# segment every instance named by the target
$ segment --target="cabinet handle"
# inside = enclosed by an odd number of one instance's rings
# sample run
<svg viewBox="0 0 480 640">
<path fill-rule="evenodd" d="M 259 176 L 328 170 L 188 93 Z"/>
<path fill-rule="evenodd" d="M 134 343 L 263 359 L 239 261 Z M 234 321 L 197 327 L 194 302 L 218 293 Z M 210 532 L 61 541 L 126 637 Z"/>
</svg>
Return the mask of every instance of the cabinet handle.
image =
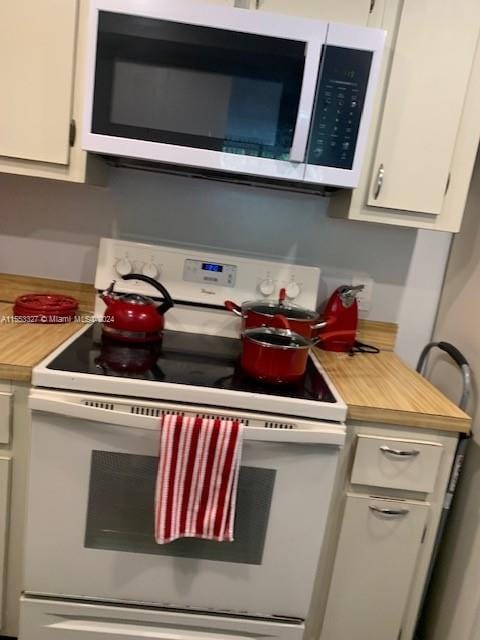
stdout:
<svg viewBox="0 0 480 640">
<path fill-rule="evenodd" d="M 374 199 L 377 199 L 380 194 L 383 184 L 385 172 L 384 165 L 380 163 L 380 166 L 378 170 L 376 184 L 374 192 Z"/>
<path fill-rule="evenodd" d="M 369 509 L 373 512 L 385 516 L 397 517 L 401 517 L 405 516 L 409 513 L 409 509 L 403 508 L 388 508 L 380 507 L 373 505 L 369 505 Z"/>
<path fill-rule="evenodd" d="M 384 445 L 380 447 L 380 451 L 385 455 L 390 455 L 404 458 L 407 457 L 409 458 L 418 456 L 421 451 L 413 449 L 411 450 L 402 450 L 389 447 Z"/>
</svg>

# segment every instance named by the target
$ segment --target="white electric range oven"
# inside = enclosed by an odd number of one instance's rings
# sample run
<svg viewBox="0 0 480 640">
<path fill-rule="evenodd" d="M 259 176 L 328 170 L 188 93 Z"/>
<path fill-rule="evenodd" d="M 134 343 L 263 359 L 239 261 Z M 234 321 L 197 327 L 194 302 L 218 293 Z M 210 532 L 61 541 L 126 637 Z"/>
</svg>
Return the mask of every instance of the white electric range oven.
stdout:
<svg viewBox="0 0 480 640">
<path fill-rule="evenodd" d="M 234 285 L 218 285 L 219 297 L 242 300 L 260 295 L 255 291 L 268 277 L 276 290 L 295 280 L 294 290 L 304 305 L 315 308 L 319 279 L 318 269 L 107 240 L 102 240 L 95 286 L 102 290 L 125 264 L 157 266 L 162 282 L 180 303 L 166 315 L 167 324 L 161 348 L 145 346 L 130 347 L 102 339 L 101 324 L 87 325 L 34 369 L 30 403 L 32 410 L 32 445 L 26 549 L 25 595 L 22 600 L 20 640 L 89 639 L 93 640 L 182 639 L 267 637 L 300 640 L 309 608 L 330 504 L 339 453 L 344 442 L 346 407 L 315 358 L 311 357 L 303 383 L 293 386 L 263 385 L 247 378 L 239 367 L 238 319 L 215 305 L 198 303 L 206 284 L 185 275 L 185 260 L 235 267 Z M 159 546 L 153 536 L 154 495 L 161 415 L 172 412 L 187 415 L 234 417 L 245 425 L 236 509 L 234 543 L 186 539 Z M 150 293 L 149 285 L 133 280 L 121 285 L 138 293 Z"/>
</svg>

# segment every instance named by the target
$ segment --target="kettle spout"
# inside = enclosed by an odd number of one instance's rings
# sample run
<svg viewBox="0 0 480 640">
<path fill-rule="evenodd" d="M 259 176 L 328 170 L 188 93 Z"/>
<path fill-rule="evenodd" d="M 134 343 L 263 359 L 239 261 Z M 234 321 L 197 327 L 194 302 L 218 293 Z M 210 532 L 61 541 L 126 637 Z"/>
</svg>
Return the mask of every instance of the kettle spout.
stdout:
<svg viewBox="0 0 480 640">
<path fill-rule="evenodd" d="M 116 281 L 114 280 L 105 291 L 101 292 L 99 295 L 101 299 L 107 306 L 111 304 L 114 300 L 112 296 L 113 291 L 115 284 Z"/>
</svg>

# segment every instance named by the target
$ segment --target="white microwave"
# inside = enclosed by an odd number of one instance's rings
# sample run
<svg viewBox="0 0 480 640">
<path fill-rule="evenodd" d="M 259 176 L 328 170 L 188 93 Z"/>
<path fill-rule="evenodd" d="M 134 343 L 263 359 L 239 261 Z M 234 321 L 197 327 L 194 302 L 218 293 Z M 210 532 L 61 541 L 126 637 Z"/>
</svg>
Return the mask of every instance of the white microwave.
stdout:
<svg viewBox="0 0 480 640">
<path fill-rule="evenodd" d="M 83 149 L 100 154 L 279 180 L 353 188 L 358 183 L 386 32 L 380 30 L 304 19 L 259 11 L 210 5 L 182 0 L 91 0 L 88 31 L 87 74 Z"/>
</svg>

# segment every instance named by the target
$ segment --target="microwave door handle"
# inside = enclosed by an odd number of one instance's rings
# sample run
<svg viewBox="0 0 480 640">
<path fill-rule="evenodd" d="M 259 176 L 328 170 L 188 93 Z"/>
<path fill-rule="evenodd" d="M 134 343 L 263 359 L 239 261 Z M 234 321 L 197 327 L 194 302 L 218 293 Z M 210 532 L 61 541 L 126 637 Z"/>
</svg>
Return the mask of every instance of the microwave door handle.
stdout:
<svg viewBox="0 0 480 640">
<path fill-rule="evenodd" d="M 317 84 L 319 76 L 320 63 L 322 48 L 326 38 L 326 27 L 323 35 L 313 38 L 306 43 L 306 52 L 302 86 L 294 134 L 289 156 L 289 161 L 297 163 L 304 163 L 306 158 L 307 146 L 309 141 L 310 125 L 313 115 L 316 96 Z"/>
<path fill-rule="evenodd" d="M 309 124 L 308 119 L 299 113 L 296 124 L 294 137 L 290 151 L 289 158 L 289 162 L 301 163 L 305 162 L 306 152 L 308 142 Z"/>
</svg>

